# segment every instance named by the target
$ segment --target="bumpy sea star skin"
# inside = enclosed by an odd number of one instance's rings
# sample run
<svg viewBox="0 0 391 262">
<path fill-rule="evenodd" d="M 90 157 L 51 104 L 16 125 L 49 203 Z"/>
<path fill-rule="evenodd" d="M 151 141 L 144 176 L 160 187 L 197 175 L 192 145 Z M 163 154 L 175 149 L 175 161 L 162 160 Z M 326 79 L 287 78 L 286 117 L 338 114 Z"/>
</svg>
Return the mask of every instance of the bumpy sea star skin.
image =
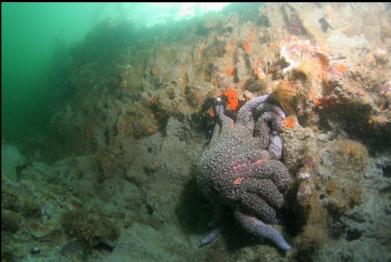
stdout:
<svg viewBox="0 0 391 262">
<path fill-rule="evenodd" d="M 280 114 L 276 108 L 280 108 L 273 106 L 275 107 L 269 108 L 274 111 L 268 111 L 263 113 L 258 119 L 255 124 L 254 135 L 260 137 L 261 141 L 261 148 L 266 149 L 265 145 L 268 145 L 267 149 L 270 153 L 272 158 L 277 160 L 281 159 L 282 153 L 282 142 L 281 138 L 278 133 L 280 132 L 283 126 L 284 121 L 285 117 L 285 114 Z M 273 126 L 271 131 L 268 125 Z"/>
<path fill-rule="evenodd" d="M 253 216 L 246 215 L 241 212 L 236 210 L 235 212 L 235 216 L 237 219 L 246 230 L 251 233 L 258 236 L 267 238 L 271 240 L 280 248 L 285 251 L 286 251 L 290 250 L 290 246 L 286 241 L 279 233 L 278 231 L 271 226 L 264 223 L 260 220 Z"/>
<path fill-rule="evenodd" d="M 212 230 L 205 238 L 201 239 L 199 243 L 199 247 L 210 244 L 211 243 L 215 240 L 220 236 L 222 230 L 221 226 L 218 226 Z"/>
<path fill-rule="evenodd" d="M 205 149 L 198 164 L 198 179 L 199 187 L 212 202 L 217 202 L 231 207 L 235 212 L 235 216 L 246 230 L 256 235 L 268 238 L 274 242 L 283 250 L 288 250 L 289 246 L 280 234 L 270 224 L 278 224 L 276 211 L 284 205 L 284 196 L 291 178 L 285 166 L 279 161 L 282 150 L 282 141 L 277 132 L 282 128 L 282 120 L 285 116 L 281 110 L 275 106 L 265 106 L 268 96 L 260 96 L 250 100 L 239 110 L 236 122 L 224 114 L 224 107 L 221 99 L 217 98 L 215 107 L 217 118 L 217 123 L 210 143 Z M 259 108 L 266 108 L 271 111 L 264 112 L 255 122 L 254 111 Z"/>
</svg>

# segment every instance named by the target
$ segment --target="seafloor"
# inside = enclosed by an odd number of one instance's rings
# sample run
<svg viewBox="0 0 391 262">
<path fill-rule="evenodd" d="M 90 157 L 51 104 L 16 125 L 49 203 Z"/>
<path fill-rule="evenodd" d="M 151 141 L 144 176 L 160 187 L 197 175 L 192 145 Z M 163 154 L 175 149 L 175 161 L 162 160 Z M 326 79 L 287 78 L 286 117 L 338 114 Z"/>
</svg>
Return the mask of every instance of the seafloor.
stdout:
<svg viewBox="0 0 391 262">
<path fill-rule="evenodd" d="M 217 14 L 210 14 L 184 22 L 145 29 L 134 28 L 131 23 L 107 21 L 99 25 L 79 44 L 72 49 L 72 66 L 66 76 L 62 76 L 71 95 L 53 119 L 49 136 L 39 144 L 31 142 L 23 147 L 25 151 L 39 149 L 44 162 L 31 157 L 16 167 L 16 178 L 12 179 L 2 170 L 2 224 L 1 253 L 2 261 L 391 261 L 391 5 L 387 3 L 296 3 L 286 4 L 268 3 L 263 6 L 233 4 Z M 224 219 L 223 236 L 209 246 L 198 248 L 198 240 L 210 230 L 208 223 L 214 214 L 209 202 L 203 198 L 195 181 L 197 160 L 209 139 L 214 124 L 213 99 L 222 94 L 228 101 L 227 108 L 234 116 L 238 107 L 251 97 L 262 94 L 271 94 L 288 115 L 282 134 L 284 145 L 283 161 L 294 178 L 293 192 L 288 197 L 288 207 L 281 230 L 293 249 L 287 253 L 280 252 L 272 243 L 258 239 L 244 232 L 228 211 Z"/>
</svg>

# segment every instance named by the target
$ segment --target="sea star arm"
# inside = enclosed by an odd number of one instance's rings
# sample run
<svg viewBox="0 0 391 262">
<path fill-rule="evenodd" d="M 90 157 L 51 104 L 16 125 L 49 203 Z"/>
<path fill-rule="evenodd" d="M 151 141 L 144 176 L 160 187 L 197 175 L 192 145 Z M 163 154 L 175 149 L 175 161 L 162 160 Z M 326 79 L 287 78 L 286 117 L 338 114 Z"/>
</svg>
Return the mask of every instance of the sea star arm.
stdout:
<svg viewBox="0 0 391 262">
<path fill-rule="evenodd" d="M 270 95 L 265 95 L 263 96 L 259 96 L 251 99 L 244 104 L 240 109 L 237 116 L 237 122 L 253 130 L 254 126 L 253 111 L 260 105 L 266 102 L 266 101 L 269 96 Z"/>
<path fill-rule="evenodd" d="M 246 192 L 240 196 L 240 199 L 241 207 L 245 208 L 246 210 L 259 217 L 264 221 L 270 224 L 277 224 L 278 222 L 276 215 L 276 211 L 263 199 L 261 197 L 254 193 L 250 193 Z"/>
<path fill-rule="evenodd" d="M 217 120 L 220 125 L 220 129 L 219 131 L 225 130 L 228 127 L 233 126 L 234 122 L 231 118 L 226 115 L 225 116 L 224 109 L 225 111 L 223 101 L 220 96 L 216 98 L 215 106 L 215 110 L 217 118 Z"/>
<path fill-rule="evenodd" d="M 284 192 L 288 186 L 291 180 L 291 178 L 287 169 L 282 162 L 275 160 L 260 160 L 250 164 L 252 165 L 242 167 L 237 174 L 248 179 L 256 178 L 261 179 L 271 179 L 272 181 L 277 187 L 280 192 Z"/>
<path fill-rule="evenodd" d="M 270 129 L 265 121 L 260 117 L 256 120 L 254 131 L 254 136 L 258 141 L 259 147 L 262 149 L 267 149 L 270 143 Z"/>
<path fill-rule="evenodd" d="M 280 191 L 280 192 L 284 192 L 288 186 L 291 180 L 291 178 L 287 169 L 282 162 L 274 160 L 270 160 L 266 162 L 253 163 L 253 170 L 252 175 L 254 175 L 254 177 L 258 177 L 263 179 L 266 178 L 270 178 L 275 184 Z"/>
<path fill-rule="evenodd" d="M 284 251 L 289 251 L 291 247 L 290 246 L 283 237 L 276 229 L 271 226 L 264 223 L 260 220 L 253 216 L 246 215 L 237 209 L 235 212 L 235 216 L 241 224 L 245 230 L 257 236 L 266 238 L 270 240 L 275 243 L 278 247 Z"/>
<path fill-rule="evenodd" d="M 272 111 L 265 111 L 261 116 L 261 117 L 264 121 L 268 123 L 272 126 L 272 130 L 271 131 L 275 133 L 279 133 L 281 130 L 283 126 L 283 118 L 278 114 Z M 277 106 L 276 108 L 278 108 Z"/>
<path fill-rule="evenodd" d="M 277 160 L 281 159 L 282 153 L 282 140 L 280 136 L 278 135 L 272 135 L 270 138 L 270 143 L 268 147 L 268 150 L 270 153 L 271 158 Z"/>
<path fill-rule="evenodd" d="M 278 115 L 280 117 L 284 120 L 286 117 L 286 116 L 282 109 L 279 107 L 275 105 L 267 103 L 263 103 L 259 105 L 258 105 L 256 109 L 257 112 L 264 112 L 271 111 Z"/>
<path fill-rule="evenodd" d="M 257 194 L 263 199 L 271 206 L 274 208 L 278 209 L 282 207 L 284 203 L 284 197 L 282 193 L 280 193 L 278 189 L 274 183 L 269 179 L 248 179 L 243 182 L 243 186 L 244 186 L 247 192 L 255 193 Z"/>
<path fill-rule="evenodd" d="M 211 244 L 212 243 L 220 236 L 222 231 L 222 227 L 219 225 L 210 232 L 209 232 L 207 236 L 206 236 L 199 241 L 199 247 L 200 247 Z"/>
</svg>

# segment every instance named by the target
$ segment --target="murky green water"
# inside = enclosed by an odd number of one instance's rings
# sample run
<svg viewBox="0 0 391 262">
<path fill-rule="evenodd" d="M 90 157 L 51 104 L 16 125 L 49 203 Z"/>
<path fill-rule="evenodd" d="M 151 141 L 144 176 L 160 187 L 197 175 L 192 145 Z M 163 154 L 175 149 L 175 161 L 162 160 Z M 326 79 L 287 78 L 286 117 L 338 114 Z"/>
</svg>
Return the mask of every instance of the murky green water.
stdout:
<svg viewBox="0 0 391 262">
<path fill-rule="evenodd" d="M 133 21 L 135 25 L 141 27 L 183 19 L 199 15 L 211 10 L 219 10 L 224 4 L 220 3 L 214 4 L 163 4 L 140 3 L 136 4 L 128 3 L 98 4 L 74 3 L 7 3 L 2 5 L 2 133 L 2 139 L 13 140 L 34 136 L 45 131 L 54 112 L 62 101 L 55 101 L 65 97 L 68 90 L 62 90 L 57 86 L 63 84 L 60 78 L 64 76 L 69 56 L 69 47 L 82 40 L 89 31 L 97 24 L 106 19 L 116 20 L 121 19 Z"/>
</svg>

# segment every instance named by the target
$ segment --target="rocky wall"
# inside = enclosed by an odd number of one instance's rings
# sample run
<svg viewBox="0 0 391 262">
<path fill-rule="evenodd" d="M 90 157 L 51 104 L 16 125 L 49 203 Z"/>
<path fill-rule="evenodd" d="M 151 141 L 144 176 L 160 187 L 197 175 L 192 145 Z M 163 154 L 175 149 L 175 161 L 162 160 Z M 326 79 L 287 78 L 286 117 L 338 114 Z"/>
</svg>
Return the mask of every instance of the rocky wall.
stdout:
<svg viewBox="0 0 391 262">
<path fill-rule="evenodd" d="M 2 257 L 5 261 L 60 258 L 66 261 L 115 261 L 133 258 L 139 261 L 249 261 L 369 261 L 386 261 L 390 259 L 390 198 L 391 76 L 389 55 L 391 51 L 391 9 L 388 3 L 268 3 L 261 5 L 235 4 L 216 14 L 210 14 L 178 24 L 139 30 L 126 23 L 105 22 L 96 27 L 73 51 L 73 62 L 69 84 L 76 90 L 66 107 L 53 118 L 52 153 L 65 158 L 50 165 L 39 162 L 30 163 L 19 170 L 17 181 L 11 181 L 2 173 Z M 194 184 L 196 162 L 209 138 L 214 125 L 213 100 L 222 95 L 227 105 L 227 114 L 234 116 L 240 106 L 249 98 L 261 94 L 270 94 L 287 114 L 282 135 L 284 146 L 283 161 L 295 179 L 283 227 L 294 250 L 288 254 L 281 254 L 271 245 L 238 231 L 239 225 L 227 218 L 225 222 L 231 230 L 210 247 L 197 248 L 199 238 L 209 230 L 207 225 L 212 216 L 212 209 Z M 369 258 L 369 250 L 376 251 Z"/>
</svg>

